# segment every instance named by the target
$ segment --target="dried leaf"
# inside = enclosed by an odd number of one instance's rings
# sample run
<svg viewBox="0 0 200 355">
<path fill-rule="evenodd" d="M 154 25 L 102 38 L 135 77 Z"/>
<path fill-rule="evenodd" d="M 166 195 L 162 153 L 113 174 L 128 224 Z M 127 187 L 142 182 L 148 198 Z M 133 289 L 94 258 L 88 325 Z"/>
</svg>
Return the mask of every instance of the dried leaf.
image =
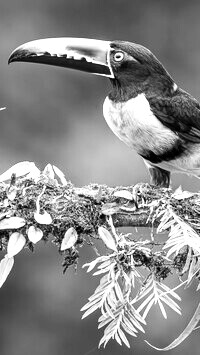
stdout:
<svg viewBox="0 0 200 355">
<path fill-rule="evenodd" d="M 102 207 L 101 209 L 101 213 L 107 216 L 111 216 L 119 211 L 119 206 L 115 203 L 105 203 Z"/>
<path fill-rule="evenodd" d="M 59 178 L 63 186 L 66 186 L 67 185 L 67 181 L 63 172 L 58 168 L 54 165 L 53 164 L 53 168 L 55 173 Z"/>
<path fill-rule="evenodd" d="M 196 194 L 188 191 L 182 191 L 181 185 L 180 187 L 176 189 L 172 196 L 174 198 L 178 200 L 180 200 L 184 199 L 189 198 L 195 195 Z"/>
<path fill-rule="evenodd" d="M 115 191 L 113 195 L 116 197 L 123 198 L 129 200 L 133 200 L 133 195 L 127 190 L 121 190 L 119 191 Z"/>
<path fill-rule="evenodd" d="M 153 348 L 159 351 L 168 351 L 175 348 L 176 347 L 182 343 L 191 333 L 193 331 L 200 320 L 200 303 L 199 303 L 195 312 L 192 318 L 182 333 L 169 345 L 163 348 L 158 348 L 149 343 L 149 342 L 145 340 L 146 343 Z"/>
<path fill-rule="evenodd" d="M 87 188 L 82 187 L 80 188 L 76 188 L 75 191 L 77 195 L 81 195 L 82 197 L 82 195 L 88 197 L 96 197 L 97 193 L 97 191 Z"/>
<path fill-rule="evenodd" d="M 45 211 L 43 214 L 41 214 L 37 212 L 34 213 L 34 217 L 36 221 L 40 224 L 44 224 L 48 225 L 52 223 L 52 219 L 50 215 L 50 214 Z"/>
<path fill-rule="evenodd" d="M 14 258 L 12 257 L 8 257 L 7 255 L 1 260 L 0 265 L 0 287 L 2 287 L 2 286 L 6 280 L 12 268 L 14 263 Z"/>
<path fill-rule="evenodd" d="M 9 200 L 7 198 L 3 200 L 3 207 L 5 207 L 5 208 L 9 206 Z"/>
<path fill-rule="evenodd" d="M 43 235 L 43 233 L 41 229 L 34 226 L 30 226 L 28 230 L 28 238 L 31 242 L 35 244 L 42 239 Z"/>
<path fill-rule="evenodd" d="M 11 201 L 13 201 L 15 199 L 17 192 L 17 187 L 15 186 L 11 186 L 7 191 L 7 198 Z"/>
<path fill-rule="evenodd" d="M 20 252 L 23 248 L 26 242 L 26 240 L 22 233 L 17 232 L 13 232 L 15 233 L 12 233 L 9 239 L 7 247 L 7 254 L 9 258 L 12 257 Z"/>
<path fill-rule="evenodd" d="M 182 187 L 181 185 L 177 188 L 176 189 L 172 195 L 173 197 L 177 195 L 179 195 L 183 192 Z"/>
<path fill-rule="evenodd" d="M 0 213 L 0 221 L 5 218 L 7 217 L 8 219 L 12 214 L 11 210 L 9 211 Z"/>
<path fill-rule="evenodd" d="M 73 247 L 76 242 L 78 238 L 78 235 L 74 227 L 70 227 L 65 233 L 64 237 L 61 244 L 60 250 L 62 251 L 70 248 Z"/>
<path fill-rule="evenodd" d="M 117 249 L 115 241 L 113 237 L 109 231 L 105 228 L 103 227 L 99 227 L 98 230 L 99 237 L 101 238 L 104 243 L 108 248 L 114 250 L 112 251 L 117 251 Z"/>
<path fill-rule="evenodd" d="M 10 180 L 12 175 L 15 174 L 17 178 L 18 177 L 24 176 L 28 174 L 36 174 L 36 171 L 40 173 L 39 169 L 36 166 L 33 162 L 25 161 L 24 162 L 20 162 L 14 165 L 5 172 L 4 173 L 0 175 L 0 182 L 7 181 L 5 180 Z"/>
<path fill-rule="evenodd" d="M 0 221 L 0 230 L 12 229 L 16 229 L 20 228 L 24 226 L 26 222 L 25 219 L 24 219 L 20 217 L 11 217 L 9 218 L 4 218 L 4 219 Z"/>
<path fill-rule="evenodd" d="M 43 171 L 42 170 L 42 174 L 47 176 L 48 178 L 53 180 L 55 177 L 54 171 L 52 166 L 51 164 L 47 164 Z"/>
</svg>

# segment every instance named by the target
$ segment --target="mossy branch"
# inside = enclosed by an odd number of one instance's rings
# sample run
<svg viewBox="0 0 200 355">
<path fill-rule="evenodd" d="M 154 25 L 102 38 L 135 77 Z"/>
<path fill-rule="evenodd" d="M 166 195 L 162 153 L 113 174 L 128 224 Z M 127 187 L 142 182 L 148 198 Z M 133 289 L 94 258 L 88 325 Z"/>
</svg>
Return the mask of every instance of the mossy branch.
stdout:
<svg viewBox="0 0 200 355">
<path fill-rule="evenodd" d="M 2 175 L 6 177 L 10 176 L 10 181 L 0 183 L 0 233 L 1 249 L 6 248 L 10 236 L 13 231 L 16 231 L 27 237 L 30 226 L 38 229 L 42 235 L 42 239 L 46 241 L 52 239 L 61 251 L 61 245 L 65 234 L 68 229 L 73 227 L 77 231 L 76 249 L 65 252 L 66 267 L 76 263 L 78 256 L 77 247 L 82 245 L 85 241 L 93 245 L 95 240 L 99 238 L 98 229 L 101 226 L 111 229 L 108 220 L 111 215 L 114 228 L 125 227 L 148 227 L 155 228 L 160 222 L 160 216 L 167 206 L 170 206 L 178 216 L 188 223 L 198 231 L 199 226 L 200 208 L 200 196 L 196 194 L 183 195 L 182 191 L 180 197 L 175 196 L 171 189 L 160 188 L 156 188 L 146 184 L 140 184 L 135 186 L 123 187 L 109 187 L 105 185 L 92 184 L 82 187 L 75 187 L 72 183 L 61 176 L 61 183 L 56 179 L 51 165 L 49 164 L 42 173 L 34 166 L 33 172 L 26 176 L 16 178 L 16 173 L 9 175 L 12 169 Z M 35 245 L 26 237 L 26 246 L 33 250 Z M 12 218 L 15 217 L 21 218 L 23 222 L 18 225 Z M 28 173 L 32 168 L 30 169 L 28 164 Z M 36 174 L 34 169 L 37 169 Z"/>
<path fill-rule="evenodd" d="M 66 180 L 63 173 L 57 168 L 48 164 L 44 171 L 40 172 L 33 163 L 25 162 L 16 165 L 0 176 L 0 246 L 2 250 L 6 249 L 7 253 L 0 263 L 0 288 L 5 281 L 13 266 L 15 256 L 22 248 L 27 247 L 33 252 L 35 243 L 42 239 L 45 241 L 52 240 L 64 257 L 64 272 L 71 264 L 76 266 L 79 255 L 79 247 L 86 243 L 92 245 L 95 250 L 95 239 L 101 239 L 107 248 L 106 253 L 86 265 L 90 271 L 97 267 L 96 275 L 104 274 L 98 287 L 94 294 L 83 308 L 85 317 L 98 308 L 102 310 L 102 315 L 99 319 L 99 326 L 104 326 L 109 323 L 100 342 L 105 345 L 113 335 L 119 343 L 123 342 L 129 347 L 129 342 L 119 326 L 122 326 L 127 333 L 135 336 L 135 328 L 131 326 L 131 320 L 141 331 L 142 327 L 138 322 L 145 324 L 145 319 L 151 307 L 158 304 L 165 319 L 167 315 L 163 304 L 167 305 L 180 315 L 180 307 L 173 298 L 180 301 L 180 297 L 162 282 L 175 271 L 181 276 L 188 275 L 184 282 L 188 287 L 194 279 L 199 283 L 200 263 L 200 243 L 199 238 L 200 222 L 200 195 L 178 189 L 174 192 L 170 189 L 156 188 L 147 184 L 125 187 L 109 187 L 105 185 L 92 184 L 79 188 L 74 186 L 71 182 Z M 145 240 L 133 234 L 120 233 L 119 227 L 149 227 L 149 238 Z M 188 336 L 197 324 L 198 318 L 195 313 L 194 319 L 189 327 L 166 349 L 171 349 Z M 160 238 L 159 232 L 168 232 L 167 239 Z M 139 303 L 139 308 L 134 308 L 134 303 Z M 139 286 L 139 292 L 135 287 L 136 282 Z M 113 333 L 109 333 L 111 326 Z"/>
<path fill-rule="evenodd" d="M 36 225 L 43 231 L 45 240 L 53 236 L 56 243 L 61 243 L 65 231 L 70 227 L 74 227 L 82 240 L 81 236 L 97 238 L 97 231 L 99 226 L 108 226 L 107 221 L 108 217 L 112 216 L 114 227 L 125 227 L 156 227 L 161 219 L 153 212 L 155 208 L 161 207 L 166 208 L 166 204 L 171 206 L 178 215 L 192 225 L 196 229 L 200 228 L 199 220 L 200 216 L 200 194 L 191 194 L 179 199 L 175 197 L 172 189 L 156 188 L 146 184 L 141 184 L 137 188 L 133 186 L 125 187 L 109 187 L 105 185 L 92 184 L 80 188 L 75 186 L 69 181 L 64 184 L 59 184 L 57 180 L 49 176 L 45 173 L 41 173 L 40 177 L 36 181 L 31 178 L 16 178 L 14 174 L 10 183 L 0 183 L 0 221 L 1 221 L 13 216 L 20 217 L 26 221 L 25 225 L 21 229 L 27 228 L 31 225 Z M 46 221 L 39 223 L 35 220 L 34 215 L 39 205 L 40 213 L 48 212 L 52 219 L 51 223 L 45 224 Z M 2 230 L 0 224 L 0 235 L 4 236 L 11 231 L 9 227 Z"/>
</svg>

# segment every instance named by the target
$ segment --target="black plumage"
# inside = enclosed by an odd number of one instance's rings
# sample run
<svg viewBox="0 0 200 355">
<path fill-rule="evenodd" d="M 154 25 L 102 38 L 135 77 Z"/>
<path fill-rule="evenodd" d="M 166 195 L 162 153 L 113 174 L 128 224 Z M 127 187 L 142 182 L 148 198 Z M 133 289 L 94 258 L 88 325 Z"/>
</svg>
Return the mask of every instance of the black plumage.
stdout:
<svg viewBox="0 0 200 355">
<path fill-rule="evenodd" d="M 181 138 L 187 142 L 200 143 L 200 105 L 197 100 L 190 95 L 186 92 L 181 89 L 177 89 L 176 94 L 168 97 L 162 96 L 156 96 L 152 97 L 147 95 L 147 98 L 150 104 L 151 109 L 160 122 L 167 127 L 171 129 Z"/>
<path fill-rule="evenodd" d="M 172 78 L 161 63 L 149 50 L 142 46 L 125 42 L 116 41 L 111 45 L 114 51 L 121 50 L 125 51 L 128 55 L 120 66 L 118 63 L 114 66 L 115 79 L 111 79 L 112 85 L 112 90 L 109 96 L 110 100 L 115 103 L 124 102 L 136 98 L 141 94 L 144 94 L 150 106 L 150 110 L 162 125 L 170 130 L 174 136 L 174 143 L 168 145 L 161 142 L 158 150 L 153 144 L 150 149 L 148 145 L 144 145 L 143 149 L 137 152 L 150 164 L 149 169 L 152 182 L 156 185 L 169 186 L 170 178 L 170 171 L 173 171 L 173 167 L 169 165 L 169 171 L 162 168 L 168 162 L 174 165 L 181 159 L 188 161 L 188 155 L 191 155 L 191 160 L 194 159 L 192 155 L 194 151 L 199 150 L 199 162 L 195 158 L 194 169 L 197 170 L 200 166 L 200 130 L 200 104 L 188 93 L 177 86 Z M 174 167 L 174 170 L 181 171 L 197 175 L 193 171 L 187 170 L 187 164 L 184 168 Z M 157 140 L 156 131 L 155 133 L 155 141 Z"/>
</svg>

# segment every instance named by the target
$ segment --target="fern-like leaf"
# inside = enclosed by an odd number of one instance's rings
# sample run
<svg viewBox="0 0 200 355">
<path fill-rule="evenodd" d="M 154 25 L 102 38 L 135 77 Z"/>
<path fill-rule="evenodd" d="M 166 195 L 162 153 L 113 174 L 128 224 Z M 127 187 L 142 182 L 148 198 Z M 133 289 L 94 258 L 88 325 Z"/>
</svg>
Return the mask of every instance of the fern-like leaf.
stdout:
<svg viewBox="0 0 200 355">
<path fill-rule="evenodd" d="M 165 319 L 167 318 L 167 314 L 165 310 L 164 304 L 167 305 L 177 313 L 181 315 L 181 310 L 179 306 L 173 299 L 174 298 L 180 301 L 181 300 L 179 296 L 167 286 L 160 282 L 156 280 L 154 275 L 152 274 L 145 286 L 145 287 L 139 295 L 139 296 L 135 298 L 133 302 L 139 301 L 144 298 L 146 298 L 144 300 L 137 309 L 139 313 L 143 310 L 144 310 L 143 315 L 144 320 L 152 307 L 153 305 L 158 304 L 162 314 Z"/>
<path fill-rule="evenodd" d="M 157 231 L 160 232 L 170 229 L 170 234 L 169 232 L 168 238 L 163 248 L 163 250 L 168 249 L 166 257 L 168 258 L 175 253 L 176 255 L 185 247 L 189 247 L 194 254 L 200 254 L 200 240 L 199 236 L 193 228 L 187 223 L 174 213 L 172 209 L 168 208 L 162 217 L 159 225 Z"/>
<path fill-rule="evenodd" d="M 105 348 L 108 341 L 112 338 L 116 340 L 121 346 L 123 342 L 127 347 L 131 347 L 130 346 L 129 342 L 125 334 L 122 329 L 123 328 L 125 332 L 132 336 L 136 337 L 139 330 L 144 332 L 143 326 L 140 324 L 147 324 L 143 318 L 133 306 L 127 303 L 128 304 L 121 305 L 119 302 L 115 311 L 115 317 L 113 320 L 108 313 L 104 315 L 99 318 L 99 328 L 103 327 L 103 326 L 107 325 L 104 331 L 104 334 L 99 343 L 99 348 L 103 343 Z"/>
</svg>

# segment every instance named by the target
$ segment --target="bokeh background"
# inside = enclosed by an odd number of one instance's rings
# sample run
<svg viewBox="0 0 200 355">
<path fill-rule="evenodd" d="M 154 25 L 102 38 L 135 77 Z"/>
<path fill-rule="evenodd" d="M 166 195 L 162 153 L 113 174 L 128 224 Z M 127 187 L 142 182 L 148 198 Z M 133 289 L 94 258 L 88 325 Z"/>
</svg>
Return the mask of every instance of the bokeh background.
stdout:
<svg viewBox="0 0 200 355">
<path fill-rule="evenodd" d="M 148 181 L 148 175 L 141 159 L 114 136 L 107 126 L 102 115 L 102 105 L 109 88 L 109 81 L 104 78 L 60 68 L 29 64 L 16 63 L 8 67 L 7 60 L 12 50 L 24 42 L 40 38 L 65 36 L 84 37 L 103 39 L 122 39 L 140 43 L 151 49 L 165 65 L 178 84 L 196 97 L 200 99 L 200 2 L 192 0 L 147 0 L 0 0 L 0 106 L 6 106 L 7 110 L 0 112 L 0 172 L 4 171 L 16 162 L 27 160 L 34 161 L 40 169 L 49 162 L 58 166 L 73 183 L 80 186 L 91 182 L 104 183 L 110 185 L 128 185 L 143 181 Z M 183 318 L 170 313 L 167 321 L 162 319 L 158 310 L 152 311 L 148 318 L 149 324 L 145 335 L 131 341 L 132 349 L 121 348 L 111 341 L 105 350 L 98 350 L 97 345 L 102 333 L 97 331 L 97 314 L 81 322 L 79 310 L 97 285 L 98 280 L 94 280 L 81 269 L 81 264 L 95 257 L 90 248 L 85 248 L 77 275 L 71 269 L 66 275 L 62 276 L 61 259 L 53 245 L 40 243 L 34 254 L 24 251 L 16 257 L 15 268 L 0 292 L 0 355 L 61 355 L 122 354 L 155 354 L 144 342 L 145 337 L 157 346 L 165 346 L 177 336 L 187 323 L 198 302 L 198 297 L 195 293 L 195 286 L 188 290 L 178 292 L 183 298 Z M 199 329 L 179 347 L 168 354 L 186 355 L 192 351 L 193 355 L 199 354 Z M 199 180 L 181 175 L 173 175 L 173 188 L 179 186 L 194 191 L 199 189 Z"/>
</svg>

